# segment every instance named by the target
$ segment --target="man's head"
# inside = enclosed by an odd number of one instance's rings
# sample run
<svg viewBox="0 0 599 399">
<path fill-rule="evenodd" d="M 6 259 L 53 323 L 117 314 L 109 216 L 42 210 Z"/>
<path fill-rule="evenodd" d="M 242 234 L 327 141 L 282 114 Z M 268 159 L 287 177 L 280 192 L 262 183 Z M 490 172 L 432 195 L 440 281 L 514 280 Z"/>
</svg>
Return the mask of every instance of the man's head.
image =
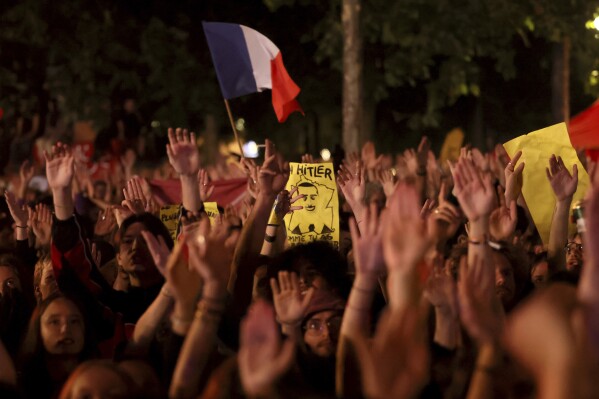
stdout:
<svg viewBox="0 0 599 399">
<path fill-rule="evenodd" d="M 122 223 L 117 236 L 118 250 L 116 256 L 117 263 L 130 276 L 132 286 L 147 287 L 152 286 L 161 282 L 162 278 L 155 265 L 142 234 L 143 231 L 147 231 L 158 237 L 162 237 L 169 248 L 173 248 L 173 242 L 166 228 L 159 219 L 148 213 L 130 216 Z"/>
<path fill-rule="evenodd" d="M 320 357 L 329 357 L 335 355 L 344 307 L 344 301 L 327 290 L 320 289 L 316 289 L 304 316 L 302 323 L 304 342 L 309 350 L 314 354 Z"/>
<path fill-rule="evenodd" d="M 567 270 L 572 272 L 579 273 L 584 263 L 584 256 L 582 238 L 580 234 L 575 234 L 568 242 L 565 249 L 566 253 L 566 266 Z"/>
</svg>

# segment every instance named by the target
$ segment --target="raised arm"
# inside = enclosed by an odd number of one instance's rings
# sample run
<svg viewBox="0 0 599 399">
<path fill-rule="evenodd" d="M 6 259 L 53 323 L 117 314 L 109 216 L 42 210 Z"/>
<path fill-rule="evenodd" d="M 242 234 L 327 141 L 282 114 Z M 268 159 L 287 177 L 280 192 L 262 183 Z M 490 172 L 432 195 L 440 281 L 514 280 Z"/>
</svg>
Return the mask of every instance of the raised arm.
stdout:
<svg viewBox="0 0 599 399">
<path fill-rule="evenodd" d="M 342 165 L 338 173 L 337 183 L 347 202 L 351 208 L 358 227 L 362 222 L 367 208 L 364 201 L 366 182 L 366 170 L 360 161 L 356 162 L 354 170 L 350 170 L 348 166 Z"/>
<path fill-rule="evenodd" d="M 190 269 L 199 275 L 204 282 L 201 299 L 198 303 L 191 322 L 188 315 L 177 316 L 187 320 L 189 329 L 178 359 L 169 392 L 169 398 L 188 398 L 197 396 L 198 383 L 207 361 L 215 346 L 217 329 L 222 315 L 225 310 L 227 301 L 227 285 L 230 275 L 231 257 L 226 255 L 231 253 L 239 234 L 236 230 L 230 236 L 226 225 L 218 224 L 211 229 L 208 218 L 204 218 L 201 222 L 197 233 L 186 240 L 189 250 Z M 184 306 L 183 312 L 187 312 L 190 307 Z M 177 307 L 172 320 L 177 313 Z"/>
<path fill-rule="evenodd" d="M 289 339 L 282 343 L 279 332 L 275 321 L 273 309 L 262 300 L 253 304 L 241 325 L 240 342 L 240 348 L 238 356 L 239 372 L 241 381 L 244 391 L 249 398 L 262 398 L 277 397 L 274 387 L 277 381 L 291 366 L 294 360 L 295 348 L 293 340 Z"/>
<path fill-rule="evenodd" d="M 179 175 L 181 183 L 183 208 L 189 211 L 196 212 L 200 210 L 201 204 L 200 194 L 198 186 L 197 176 L 200 168 L 200 158 L 195 135 L 193 132 L 189 133 L 186 129 L 177 128 L 175 131 L 170 127 L 168 131 L 169 143 L 166 148 L 169 161 L 171 165 Z"/>
<path fill-rule="evenodd" d="M 454 181 L 454 194 L 457 198 L 462 209 L 469 222 L 468 255 L 468 262 L 473 265 L 476 258 L 486 259 L 489 254 L 489 248 L 487 244 L 489 237 L 489 221 L 490 215 L 494 208 L 496 203 L 495 192 L 490 175 L 485 175 L 476 167 L 472 161 L 467 158 L 462 157 L 452 170 Z"/>
<path fill-rule="evenodd" d="M 25 160 L 21 165 L 19 171 L 20 180 L 19 187 L 17 194 L 18 197 L 22 202 L 25 198 L 25 196 L 29 183 L 33 177 L 34 173 L 34 168 L 31 164 L 29 160 Z"/>
<path fill-rule="evenodd" d="M 17 197 L 13 193 L 9 191 L 5 191 L 5 198 L 11 215 L 15 223 L 15 239 L 21 241 L 28 239 L 28 218 L 28 212 L 25 206 L 20 205 Z"/>
<path fill-rule="evenodd" d="M 74 205 L 71 186 L 74 174 L 74 158 L 69 147 L 59 142 L 53 146 L 50 154 L 45 152 L 44 155 L 46 162 L 46 175 L 53 197 L 56 218 L 62 221 L 67 220 L 73 216 L 74 210 Z"/>
<path fill-rule="evenodd" d="M 266 140 L 265 147 L 265 160 L 259 171 L 258 182 L 260 187 L 255 204 L 250 214 L 243 227 L 237 247 L 235 248 L 234 261 L 231 280 L 229 285 L 229 289 L 232 293 L 237 276 L 237 270 L 244 259 L 251 255 L 256 255 L 260 253 L 264 240 L 264 236 L 269 219 L 276 197 L 285 187 L 289 177 L 289 166 L 275 150 L 274 145 L 270 140 Z"/>
<path fill-rule="evenodd" d="M 549 166 L 546 170 L 547 177 L 555 195 L 556 203 L 552 220 L 549 239 L 548 254 L 549 265 L 551 272 L 566 269 L 566 257 L 564 248 L 568 241 L 568 230 L 569 212 L 573 197 L 578 185 L 578 171 L 576 163 L 573 166 L 573 171 L 571 175 L 561 158 L 553 155 L 549 160 Z"/>
<path fill-rule="evenodd" d="M 182 291 L 181 289 L 172 289 L 168 279 L 172 273 L 167 273 L 167 264 L 170 252 L 163 238 L 160 235 L 158 238 L 148 231 L 142 231 L 142 235 L 146 243 L 158 270 L 167 278 L 167 282 L 163 286 L 160 293 L 136 323 L 132 341 L 132 345 L 137 348 L 146 348 L 150 343 L 156 331 L 160 324 L 166 317 L 173 307 L 175 300 L 174 293 L 178 293 Z M 180 321 L 182 316 L 178 316 Z M 196 289 L 195 295 L 198 294 Z"/>
<path fill-rule="evenodd" d="M 293 205 L 296 202 L 306 196 L 302 195 L 292 196 L 297 192 L 298 188 L 296 187 L 290 192 L 284 190 L 279 193 L 275 202 L 274 211 L 276 219 L 280 224 L 271 224 L 267 225 L 263 244 L 261 252 L 262 255 L 271 256 L 276 253 L 277 245 L 282 237 L 278 237 L 278 232 L 282 231 L 283 236 L 285 231 L 283 218 L 289 213 L 303 209 L 303 206 Z"/>
</svg>

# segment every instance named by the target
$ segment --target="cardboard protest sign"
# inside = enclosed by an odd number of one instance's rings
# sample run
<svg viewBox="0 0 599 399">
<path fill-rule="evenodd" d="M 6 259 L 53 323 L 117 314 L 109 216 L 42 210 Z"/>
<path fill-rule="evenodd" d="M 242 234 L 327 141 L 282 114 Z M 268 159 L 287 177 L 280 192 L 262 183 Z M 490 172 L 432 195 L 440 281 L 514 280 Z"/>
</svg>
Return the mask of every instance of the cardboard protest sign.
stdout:
<svg viewBox="0 0 599 399">
<path fill-rule="evenodd" d="M 305 197 L 293 204 L 303 206 L 303 209 L 294 212 L 285 216 L 286 231 L 288 240 L 291 245 L 303 244 L 318 240 L 329 241 L 335 248 L 339 247 L 339 206 L 336 181 L 332 163 L 309 164 L 299 163 L 290 163 L 290 175 L 286 189 L 290 191 L 297 187 L 296 195 L 305 195 Z"/>
<path fill-rule="evenodd" d="M 459 128 L 455 128 L 446 135 L 440 154 L 439 159 L 441 165 L 445 165 L 448 160 L 452 161 L 456 161 L 459 157 L 461 148 L 464 140 L 464 132 Z"/>
<path fill-rule="evenodd" d="M 207 214 L 209 218 L 211 226 L 215 225 L 214 224 L 215 218 L 219 216 L 220 214 L 218 207 L 217 202 L 205 202 L 203 203 L 204 207 L 204 210 Z"/>
<path fill-rule="evenodd" d="M 573 199 L 573 203 L 583 198 L 589 184 L 589 177 L 578 158 L 575 150 L 572 146 L 565 123 L 560 123 L 516 138 L 504 144 L 504 147 L 511 159 L 519 150 L 523 150 L 519 163 L 524 162 L 526 165 L 523 171 L 523 184 L 522 193 L 541 238 L 546 245 L 549 240 L 549 236 L 555 203 L 555 197 L 546 175 L 546 171 L 551 155 L 561 156 L 571 174 L 574 163 L 578 168 L 578 187 Z M 570 234 L 575 232 L 575 224 L 569 223 Z"/>
<path fill-rule="evenodd" d="M 177 235 L 180 221 L 181 211 L 181 205 L 168 205 L 161 207 L 159 215 L 161 222 L 165 225 L 169 232 L 173 240 L 176 240 Z"/>
</svg>

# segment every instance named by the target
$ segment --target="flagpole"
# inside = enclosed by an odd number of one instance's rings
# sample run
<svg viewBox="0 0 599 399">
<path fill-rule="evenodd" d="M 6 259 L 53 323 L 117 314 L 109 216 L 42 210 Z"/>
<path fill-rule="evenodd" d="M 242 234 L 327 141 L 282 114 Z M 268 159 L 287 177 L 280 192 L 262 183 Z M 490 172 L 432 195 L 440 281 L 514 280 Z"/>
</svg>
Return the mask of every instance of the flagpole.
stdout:
<svg viewBox="0 0 599 399">
<path fill-rule="evenodd" d="M 235 138 L 239 147 L 240 153 L 242 159 L 245 159 L 243 148 L 238 134 L 229 104 L 228 100 L 224 99 L 225 104 L 228 115 L 232 129 L 234 133 Z"/>
</svg>

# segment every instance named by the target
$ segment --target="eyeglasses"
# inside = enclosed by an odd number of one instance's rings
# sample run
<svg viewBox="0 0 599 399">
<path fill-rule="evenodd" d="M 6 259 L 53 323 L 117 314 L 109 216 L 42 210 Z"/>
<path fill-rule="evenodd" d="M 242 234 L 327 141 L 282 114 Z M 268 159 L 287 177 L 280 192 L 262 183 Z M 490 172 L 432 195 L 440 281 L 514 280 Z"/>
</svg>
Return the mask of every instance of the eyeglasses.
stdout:
<svg viewBox="0 0 599 399">
<path fill-rule="evenodd" d="M 320 335 L 323 333 L 325 326 L 326 326 L 329 333 L 337 333 L 340 329 L 342 318 L 339 314 L 330 318 L 326 320 L 316 319 L 313 318 L 309 320 L 304 327 L 307 333 L 314 335 Z"/>
<path fill-rule="evenodd" d="M 583 248 L 583 245 L 572 242 L 569 243 L 564 246 L 564 249 L 568 254 L 574 252 L 572 251 L 582 252 Z"/>
</svg>

